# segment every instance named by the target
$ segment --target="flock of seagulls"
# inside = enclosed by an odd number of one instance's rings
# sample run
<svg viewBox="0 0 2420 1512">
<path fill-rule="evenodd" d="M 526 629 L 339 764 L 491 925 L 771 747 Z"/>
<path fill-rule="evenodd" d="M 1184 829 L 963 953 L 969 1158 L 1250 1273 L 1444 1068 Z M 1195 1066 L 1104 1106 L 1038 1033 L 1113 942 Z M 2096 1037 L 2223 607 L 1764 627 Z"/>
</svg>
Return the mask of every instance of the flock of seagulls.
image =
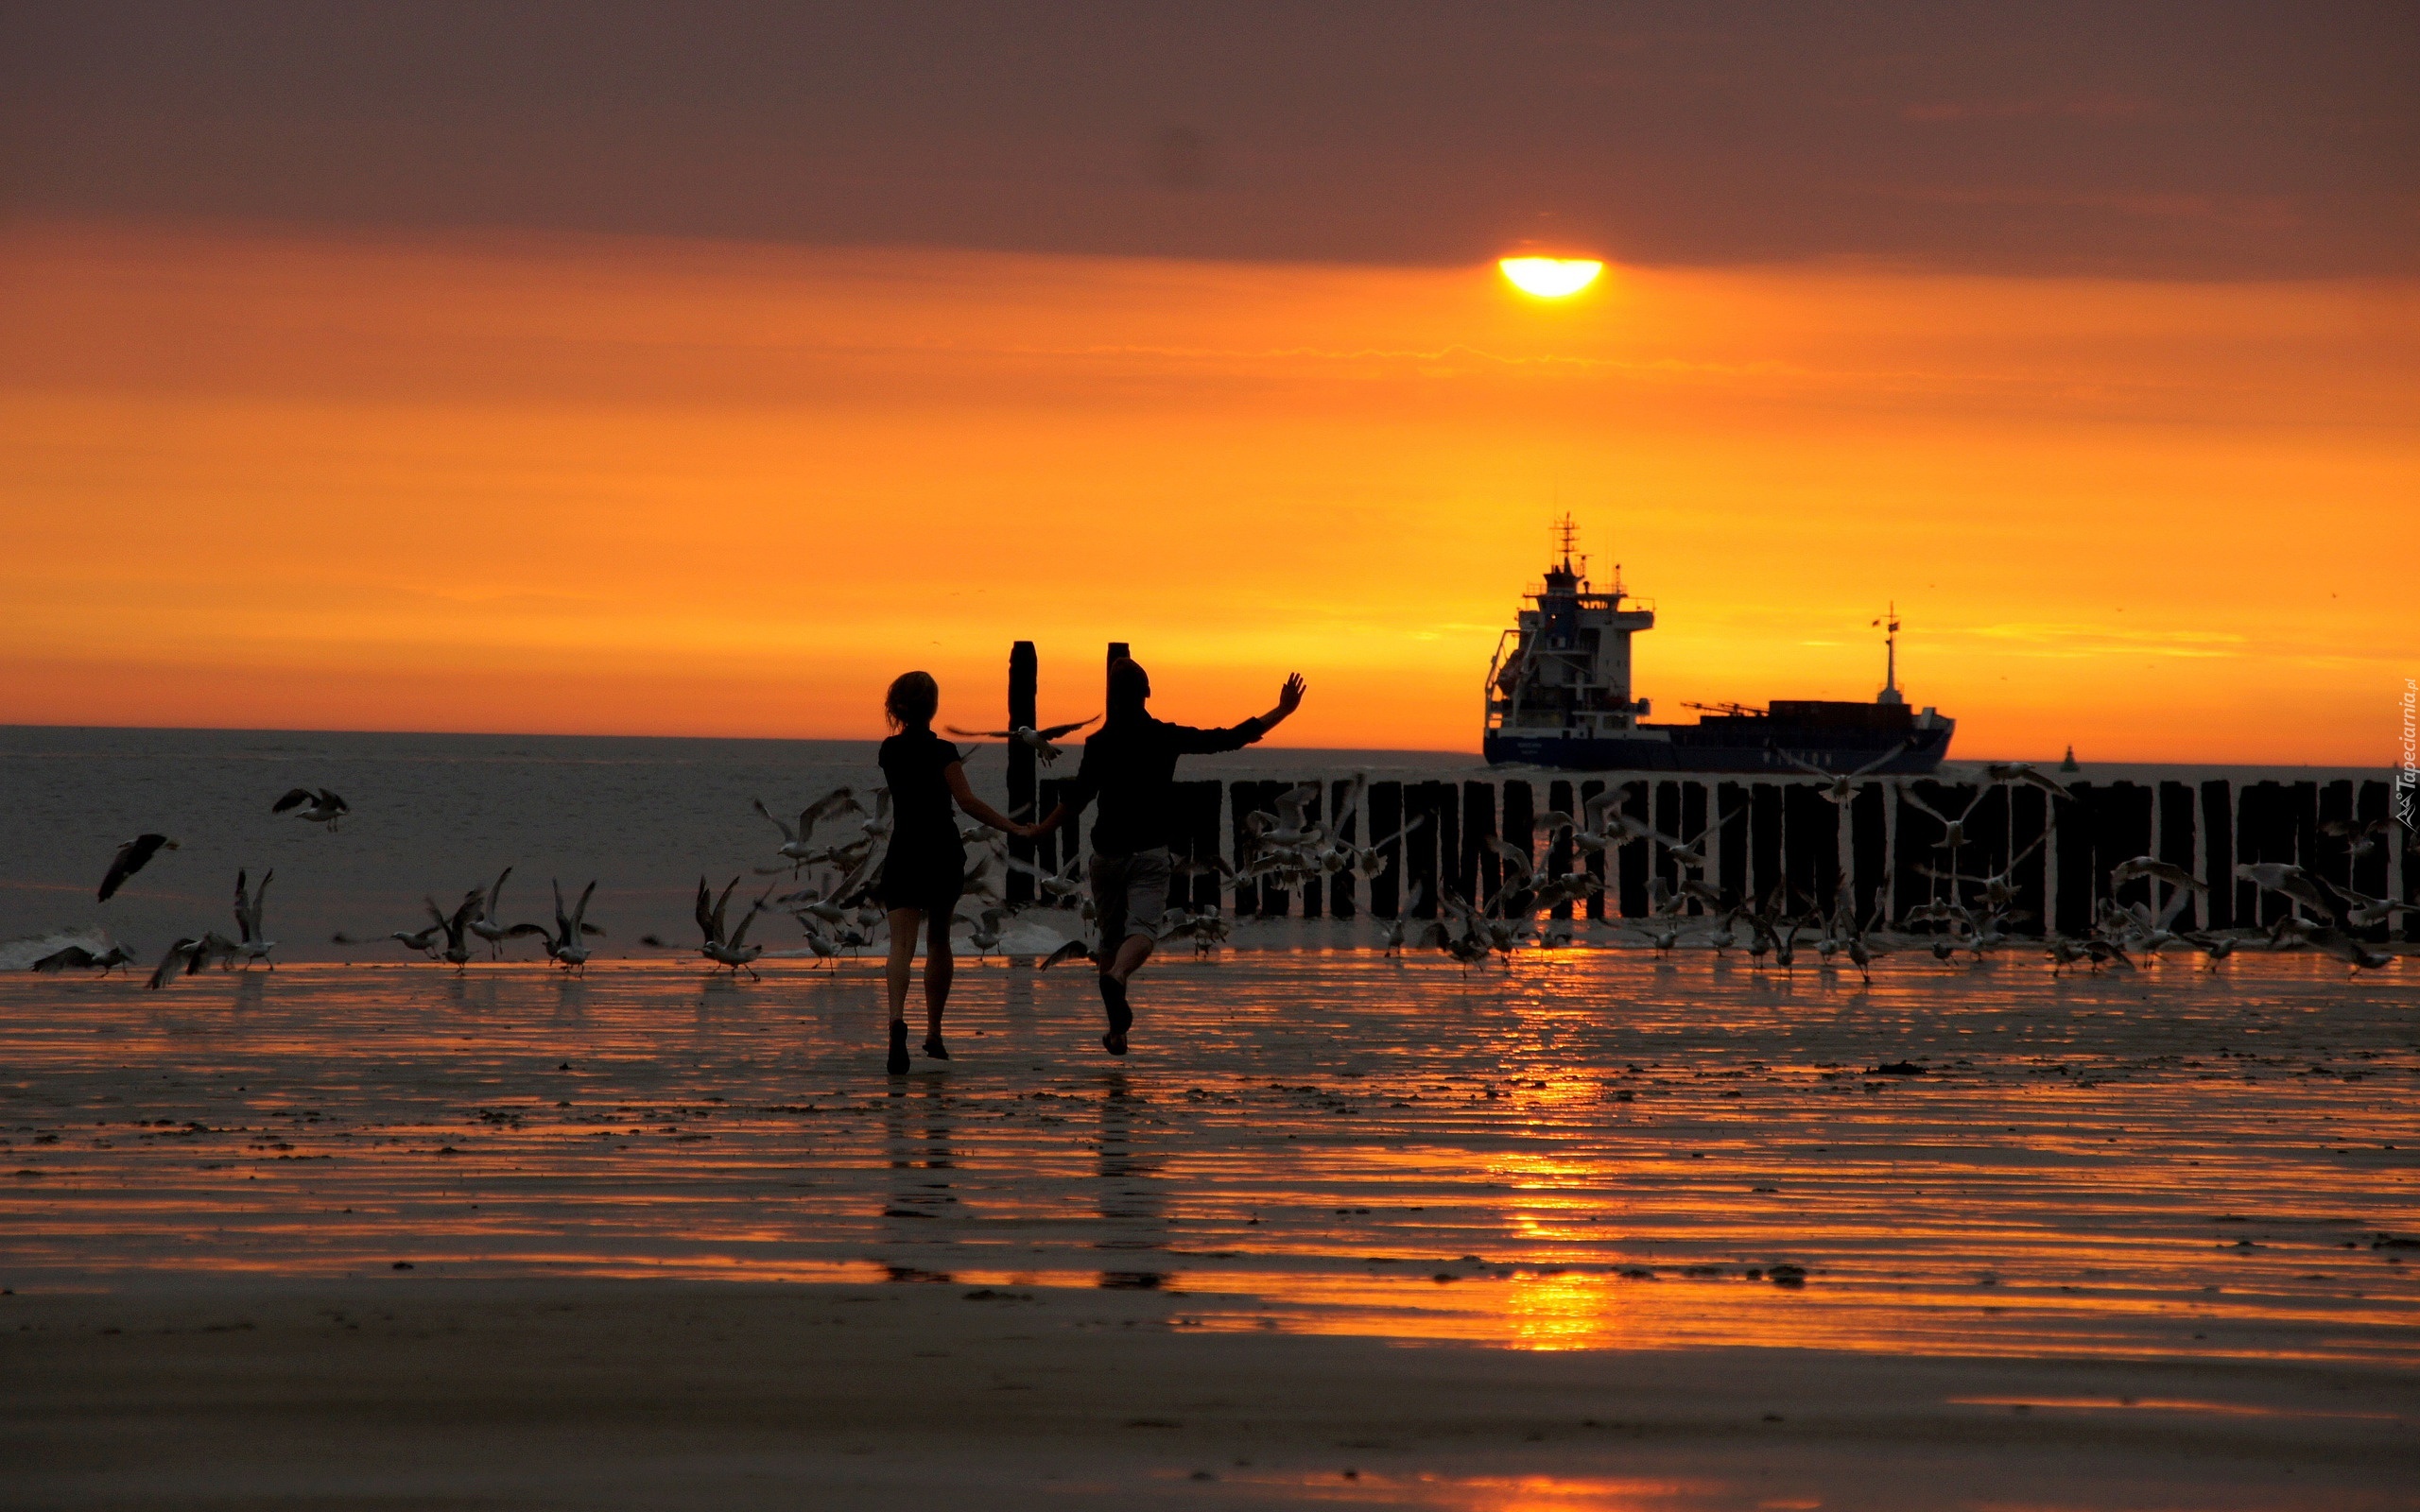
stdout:
<svg viewBox="0 0 2420 1512">
<path fill-rule="evenodd" d="M 1821 967 L 1845 963 L 1869 976 L 1874 959 L 1914 942 L 1946 965 L 2035 939 L 2013 932 L 2028 922 L 2013 877 L 2043 838 L 1990 874 L 1967 874 L 1959 864 L 1983 787 L 1953 816 L 1899 782 L 1887 783 L 1941 828 L 1931 846 L 1944 864 L 1918 867 L 1935 893 L 1900 915 L 1898 943 L 1879 944 L 1883 902 L 1857 918 L 1844 875 L 1828 912 L 1785 885 L 1751 902 L 1708 882 L 1712 843 L 1739 809 L 1681 838 L 1619 811 L 1620 789 L 1592 795 L 1578 815 L 1548 810 L 1534 820 L 1549 850 L 1567 840 L 1575 857 L 1644 841 L 1672 864 L 1650 883 L 1648 917 L 1616 925 L 1662 954 L 1689 944 L 1792 971 L 1806 948 Z M 2314 950 L 2345 961 L 2357 974 L 2394 958 L 2358 936 L 2416 909 L 2284 862 L 2242 863 L 2233 875 L 2291 906 L 2269 928 L 2205 931 L 2179 927 L 2180 914 L 2208 885 L 2174 863 L 2139 855 L 2109 869 L 2105 895 L 2136 881 L 2151 885 L 2151 904 L 2100 898 L 2085 936 L 2040 937 L 2053 970 L 2127 968 L 2173 947 L 2197 950 L 2215 964 L 2239 949 Z M 776 881 L 731 919 L 736 875 L 718 893 L 700 876 L 695 897 L 700 954 L 714 971 L 752 976 L 768 945 L 749 938 L 763 915 L 786 914 L 801 928 L 805 954 L 831 965 L 884 936 L 888 916 L 868 897 L 893 827 L 890 791 L 839 786 L 804 806 L 792 823 L 754 799 L 751 806 L 780 833 L 769 864 L 753 869 L 799 885 L 776 897 Z M 1573 942 L 1572 914 L 1606 885 L 1586 868 L 1543 876 L 1529 850 L 1490 836 L 1502 882 L 1477 903 L 1451 886 L 1439 889 L 1434 919 L 1392 919 L 1380 936 L 1385 954 L 1433 948 L 1465 966 Z M 1240 859 L 1180 858 L 1171 867 L 1177 882 L 1268 883 L 1289 891 L 1328 877 L 1380 878 L 1397 843 L 1426 822 L 1425 816 L 1365 846 L 1354 838 L 1368 782 L 1354 776 L 1324 824 L 1311 816 L 1326 790 L 1318 781 L 1292 787 L 1241 820 Z M 1028 906 L 1075 911 L 1083 930 L 1042 960 L 1043 968 L 1093 955 L 1096 918 L 1075 846 L 1055 870 L 1011 856 L 1000 833 L 962 819 L 968 856 L 959 923 L 980 956 L 1000 950 L 1008 921 Z M 425 898 L 426 924 L 385 936 L 406 950 L 465 970 L 481 943 L 498 960 L 512 940 L 535 936 L 553 964 L 578 975 L 605 929 L 586 920 L 596 881 L 569 902 L 556 881 L 551 922 L 508 921 L 500 901 L 514 868 L 506 866 L 492 884 L 470 888 L 450 910 Z M 153 989 L 216 963 L 228 970 L 277 966 L 263 917 L 272 871 L 253 885 L 240 869 L 234 883 L 233 936 L 213 929 L 175 939 L 147 980 Z M 1230 919 L 1215 905 L 1167 912 L 1159 937 L 1210 952 L 1230 936 Z M 97 893 L 105 902 L 176 840 L 149 832 L 119 845 Z M 2420 854 L 2420 839 L 2384 819 L 2323 823 L 2358 858 L 2404 838 Z M 336 830 L 351 806 L 332 790 L 295 787 L 270 809 Z M 68 945 L 31 963 L 37 972 L 130 969 L 130 951 Z M 953 735 L 1023 741 L 1046 763 L 1083 722 Z M 2031 785 L 2063 801 L 2072 797 L 2061 783 L 2024 763 L 1985 766 L 1990 786 Z M 1853 774 L 1821 772 L 1826 798 L 1846 806 L 1895 750 Z M 1032 902 L 1010 904 L 1004 883 L 1012 872 L 1032 879 Z M 639 943 L 663 951 L 681 948 L 650 934 Z M 1417 885 L 1406 914 L 1424 912 Z"/>
</svg>

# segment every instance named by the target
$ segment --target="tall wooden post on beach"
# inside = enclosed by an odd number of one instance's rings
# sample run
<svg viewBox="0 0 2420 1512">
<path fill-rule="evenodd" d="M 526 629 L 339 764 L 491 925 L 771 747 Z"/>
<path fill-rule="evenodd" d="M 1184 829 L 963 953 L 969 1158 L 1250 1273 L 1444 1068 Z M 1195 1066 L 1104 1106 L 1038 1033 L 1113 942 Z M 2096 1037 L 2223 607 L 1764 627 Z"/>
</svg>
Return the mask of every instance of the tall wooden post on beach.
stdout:
<svg viewBox="0 0 2420 1512">
<path fill-rule="evenodd" d="M 1010 730 L 1038 726 L 1038 660 L 1034 642 L 1013 642 L 1009 666 L 1008 707 Z M 1011 739 L 1006 748 L 1007 808 L 1011 816 L 1029 824 L 1040 816 L 1036 809 L 1036 754 L 1022 742 Z M 1035 879 L 1027 872 L 1011 869 L 1006 880 L 1006 900 L 1011 907 L 1031 902 L 1035 895 Z M 1034 841 L 1011 835 L 1008 841 L 1011 858 L 1031 864 L 1035 856 Z"/>
</svg>

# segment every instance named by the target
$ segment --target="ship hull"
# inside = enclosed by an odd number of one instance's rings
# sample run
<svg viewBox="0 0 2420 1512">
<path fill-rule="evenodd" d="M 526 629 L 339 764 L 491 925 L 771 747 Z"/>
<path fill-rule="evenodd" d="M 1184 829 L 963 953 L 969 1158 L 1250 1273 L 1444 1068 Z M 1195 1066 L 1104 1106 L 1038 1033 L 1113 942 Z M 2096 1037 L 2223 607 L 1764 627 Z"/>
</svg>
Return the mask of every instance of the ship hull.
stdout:
<svg viewBox="0 0 2420 1512">
<path fill-rule="evenodd" d="M 1934 772 L 1946 754 L 1953 730 L 1951 723 L 1880 736 L 1866 731 L 1706 729 L 1713 725 L 1765 725 L 1767 721 L 1710 720 L 1700 726 L 1663 727 L 1656 738 L 1591 738 L 1491 730 L 1482 737 L 1485 759 L 1492 765 L 1520 764 L 1564 770 L 1801 774 L 1800 763 L 1838 774 L 1858 771 L 1907 744 L 1875 769 L 1875 775 L 1923 775 Z"/>
</svg>

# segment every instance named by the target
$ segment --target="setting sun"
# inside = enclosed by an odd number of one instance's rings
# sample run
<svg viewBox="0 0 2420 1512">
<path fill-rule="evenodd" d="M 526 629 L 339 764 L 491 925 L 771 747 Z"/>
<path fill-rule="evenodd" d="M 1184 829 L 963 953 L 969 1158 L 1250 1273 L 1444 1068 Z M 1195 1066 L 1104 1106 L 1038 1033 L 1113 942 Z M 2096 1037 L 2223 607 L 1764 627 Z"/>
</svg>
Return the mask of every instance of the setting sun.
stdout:
<svg viewBox="0 0 2420 1512">
<path fill-rule="evenodd" d="M 1501 259 L 1498 265 L 1505 276 L 1522 291 L 1540 298 L 1558 299 L 1573 295 L 1591 285 L 1600 274 L 1604 266 L 1600 261 L 1529 256 Z"/>
</svg>

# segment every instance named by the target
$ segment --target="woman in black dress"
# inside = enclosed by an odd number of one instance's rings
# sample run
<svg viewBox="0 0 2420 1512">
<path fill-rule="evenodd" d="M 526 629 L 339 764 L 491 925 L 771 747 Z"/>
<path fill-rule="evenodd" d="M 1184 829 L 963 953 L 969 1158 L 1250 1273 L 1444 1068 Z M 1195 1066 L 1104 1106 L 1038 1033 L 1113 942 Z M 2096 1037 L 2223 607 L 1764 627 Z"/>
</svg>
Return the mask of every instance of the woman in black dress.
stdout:
<svg viewBox="0 0 2420 1512">
<path fill-rule="evenodd" d="M 938 684 L 928 673 L 914 670 L 894 679 L 886 697 L 886 713 L 894 733 L 880 747 L 879 762 L 890 793 L 893 828 L 875 895 L 889 913 L 890 945 L 887 976 L 890 1009 L 888 1072 L 896 1074 L 909 1070 L 905 1009 L 919 929 L 926 936 L 925 993 L 928 1031 L 922 1047 L 928 1057 L 949 1059 L 941 1023 L 953 974 L 951 928 L 967 862 L 953 806 L 994 829 L 1025 836 L 1032 830 L 1001 815 L 972 794 L 956 747 L 933 734 L 930 725 L 938 705 Z"/>
</svg>

